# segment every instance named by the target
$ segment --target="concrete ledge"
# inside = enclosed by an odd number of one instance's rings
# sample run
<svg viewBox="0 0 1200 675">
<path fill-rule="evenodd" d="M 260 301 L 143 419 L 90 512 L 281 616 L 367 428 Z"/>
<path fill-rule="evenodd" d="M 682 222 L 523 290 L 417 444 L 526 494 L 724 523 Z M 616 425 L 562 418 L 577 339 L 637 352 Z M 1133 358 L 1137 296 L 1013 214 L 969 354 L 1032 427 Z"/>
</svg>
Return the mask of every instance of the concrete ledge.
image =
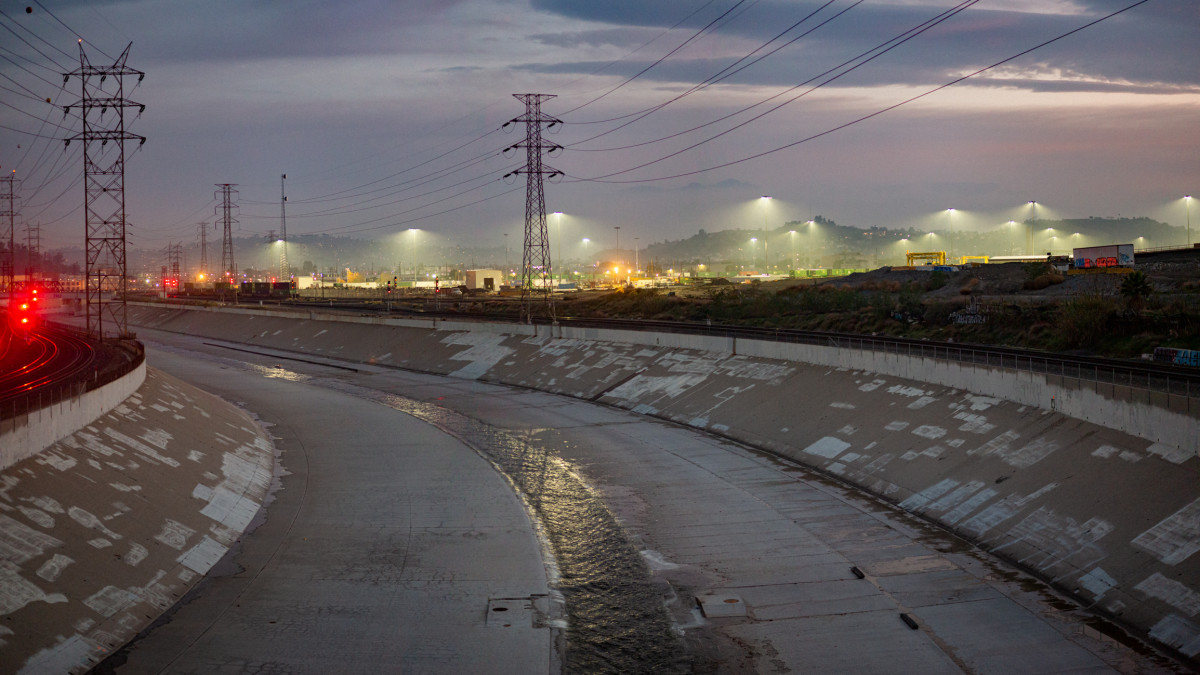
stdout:
<svg viewBox="0 0 1200 675">
<path fill-rule="evenodd" d="M 108 384 L 63 401 L 0 423 L 0 470 L 5 469 L 43 450 L 111 411 L 142 386 L 146 377 L 146 366 L 144 360 L 138 366 L 122 377 Z"/>
</svg>

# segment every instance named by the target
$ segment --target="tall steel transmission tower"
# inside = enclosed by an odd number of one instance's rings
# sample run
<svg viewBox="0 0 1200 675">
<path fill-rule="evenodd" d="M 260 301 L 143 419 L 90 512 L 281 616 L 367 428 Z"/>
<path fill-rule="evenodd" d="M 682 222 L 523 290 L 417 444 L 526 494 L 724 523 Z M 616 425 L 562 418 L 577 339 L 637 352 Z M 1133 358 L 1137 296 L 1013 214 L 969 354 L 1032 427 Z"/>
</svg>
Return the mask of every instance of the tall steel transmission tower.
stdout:
<svg viewBox="0 0 1200 675">
<path fill-rule="evenodd" d="M 27 288 L 34 284 L 34 278 L 37 273 L 37 267 L 35 260 L 40 261 L 40 225 L 36 224 L 26 224 L 26 231 L 27 259 L 25 273 L 25 287 Z"/>
<path fill-rule="evenodd" d="M 219 211 L 224 231 L 222 250 L 222 275 L 226 283 L 236 284 L 236 268 L 234 257 L 232 235 L 232 225 L 239 222 L 231 216 L 234 209 L 238 207 L 232 202 L 238 191 L 233 189 L 237 184 L 217 184 L 222 200 L 222 204 L 216 207 Z"/>
<path fill-rule="evenodd" d="M 280 282 L 288 281 L 290 277 L 287 255 L 286 205 L 287 199 L 284 184 L 286 178 L 286 174 L 281 174 L 281 207 L 280 230 Z"/>
<path fill-rule="evenodd" d="M 20 181 L 15 178 L 15 169 L 12 174 L 0 178 L 0 204 L 4 204 L 0 209 L 0 232 L 4 232 L 0 239 L 7 248 L 3 257 L 0 261 L 0 281 L 8 294 L 9 306 L 12 307 L 15 279 L 15 226 L 17 211 L 17 201 L 16 190 Z"/>
<path fill-rule="evenodd" d="M 80 68 L 64 75 L 64 85 L 73 74 L 81 81 L 81 99 L 76 103 L 64 107 L 64 116 L 73 108 L 79 109 L 82 126 L 81 132 L 65 140 L 67 145 L 73 140 L 82 141 L 84 162 L 86 266 L 85 287 L 88 333 L 99 340 L 111 335 L 121 339 L 135 337 L 128 332 L 125 299 L 127 287 L 126 251 L 126 205 L 124 185 L 125 140 L 136 140 L 143 144 L 146 138 L 125 131 L 125 109 L 137 106 L 139 116 L 146 106 L 125 98 L 124 78 L 135 74 L 140 82 L 145 74 L 126 65 L 131 42 L 111 66 L 91 66 L 80 40 Z"/>
<path fill-rule="evenodd" d="M 544 94 L 514 94 L 513 96 L 527 105 L 525 114 L 507 122 L 504 126 L 519 123 L 526 124 L 526 139 L 507 148 L 505 152 L 523 147 L 526 151 L 526 165 L 509 173 L 505 177 L 525 174 L 527 178 L 522 284 L 521 321 L 531 323 L 535 313 L 543 312 L 554 321 L 555 313 L 552 297 L 552 270 L 544 193 L 544 179 L 562 175 L 560 172 L 544 164 L 542 160 L 543 155 L 563 148 L 557 144 L 544 142 L 541 132 L 563 122 L 541 112 L 541 103 L 556 96 Z"/>
<path fill-rule="evenodd" d="M 181 279 L 182 253 L 182 242 L 176 244 L 168 243 L 169 278 L 171 282 L 171 290 L 178 292 Z"/>
<path fill-rule="evenodd" d="M 201 281 L 207 280 L 208 274 L 207 237 L 207 230 L 208 224 L 204 222 L 198 223 L 198 230 L 200 241 L 200 255 L 199 276 Z"/>
</svg>

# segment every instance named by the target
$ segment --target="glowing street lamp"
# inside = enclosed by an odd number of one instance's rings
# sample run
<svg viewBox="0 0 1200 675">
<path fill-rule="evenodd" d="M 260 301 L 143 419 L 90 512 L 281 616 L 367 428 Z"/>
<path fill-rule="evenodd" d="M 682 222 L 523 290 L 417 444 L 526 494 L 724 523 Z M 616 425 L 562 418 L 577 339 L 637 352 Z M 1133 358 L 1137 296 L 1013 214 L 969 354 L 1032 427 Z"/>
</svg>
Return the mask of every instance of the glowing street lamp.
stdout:
<svg viewBox="0 0 1200 675">
<path fill-rule="evenodd" d="M 764 239 L 764 266 L 766 273 L 770 273 L 768 245 L 769 235 L 768 237 L 767 208 L 772 197 L 764 195 L 760 199 L 760 201 L 763 205 Z"/>
<path fill-rule="evenodd" d="M 953 260 L 954 256 L 954 219 L 953 217 L 956 210 L 955 208 L 948 208 L 946 211 L 948 215 L 949 227 L 949 249 L 950 259 Z"/>
<path fill-rule="evenodd" d="M 1192 198 L 1190 195 L 1185 195 L 1184 199 L 1185 203 L 1185 210 L 1187 221 L 1186 228 L 1187 247 L 1191 248 L 1192 244 L 1190 234 L 1190 202 Z"/>
</svg>

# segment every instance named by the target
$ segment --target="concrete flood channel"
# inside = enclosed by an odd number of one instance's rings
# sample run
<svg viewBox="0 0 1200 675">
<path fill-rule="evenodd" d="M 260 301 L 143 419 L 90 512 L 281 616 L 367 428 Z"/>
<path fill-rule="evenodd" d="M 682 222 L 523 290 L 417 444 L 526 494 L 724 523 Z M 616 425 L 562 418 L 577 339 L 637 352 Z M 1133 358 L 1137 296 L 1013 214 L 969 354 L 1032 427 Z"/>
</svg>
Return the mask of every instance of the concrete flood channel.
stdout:
<svg viewBox="0 0 1200 675">
<path fill-rule="evenodd" d="M 493 327 L 477 332 L 388 324 L 351 325 L 293 317 L 137 308 L 134 321 L 147 326 L 304 353 L 547 390 L 680 422 L 770 451 L 777 462 L 798 462 L 832 477 L 865 488 L 1028 569 L 1099 612 L 1192 658 L 1200 649 L 1193 618 L 1200 607 L 1195 598 L 1197 536 L 1194 455 L 1063 416 L 955 390 L 861 372 L 677 349 L 502 333 Z M 666 625 L 653 618 L 662 589 L 637 581 L 629 593 L 612 592 L 614 580 L 648 579 L 634 570 L 647 564 L 626 538 L 643 534 L 623 509 L 621 496 L 601 491 L 607 506 L 584 499 L 570 517 L 538 511 L 536 488 L 582 472 L 564 453 L 541 446 L 462 416 L 449 418 L 441 406 L 423 412 L 417 402 L 396 398 L 391 401 L 472 442 L 502 470 L 530 503 L 546 528 L 560 566 L 568 567 L 573 534 L 550 525 L 598 524 L 615 551 L 601 556 L 616 576 L 605 580 L 585 554 L 569 574 L 581 583 L 568 612 L 579 625 L 588 624 L 587 586 L 603 589 L 595 602 L 629 602 L 651 635 L 661 635 Z M 918 525 L 908 525 L 917 536 L 939 541 L 923 553 L 860 566 L 855 572 L 881 588 L 902 578 L 897 571 L 931 575 L 968 571 L 978 580 L 1022 579 L 963 549 L 963 543 Z M 725 636 L 754 645 L 752 653 L 779 651 L 778 642 L 720 623 L 746 620 L 709 616 Z M 749 592 L 724 598 L 750 606 L 750 618 L 764 620 L 772 603 Z M 938 622 L 936 606 L 914 612 L 925 630 Z M 1097 619 L 1074 617 L 1072 630 L 1100 637 L 1084 623 L 1100 625 Z M 631 636 L 634 651 L 644 657 L 645 644 L 672 641 Z M 972 673 L 991 670 L 968 657 L 958 668 Z M 664 646 L 660 663 L 678 665 L 679 653 Z M 709 578 L 702 594 L 712 601 L 722 585 Z M 580 497 L 589 493 L 586 482 L 564 488 Z M 651 577 L 669 577 L 650 557 Z M 861 550 L 841 561 L 878 557 Z M 1062 603 L 1040 589 L 1041 602 Z M 833 515 L 831 535 L 843 524 Z M 804 526 L 822 531 L 821 520 Z M 686 614 L 672 618 L 677 628 Z"/>
</svg>

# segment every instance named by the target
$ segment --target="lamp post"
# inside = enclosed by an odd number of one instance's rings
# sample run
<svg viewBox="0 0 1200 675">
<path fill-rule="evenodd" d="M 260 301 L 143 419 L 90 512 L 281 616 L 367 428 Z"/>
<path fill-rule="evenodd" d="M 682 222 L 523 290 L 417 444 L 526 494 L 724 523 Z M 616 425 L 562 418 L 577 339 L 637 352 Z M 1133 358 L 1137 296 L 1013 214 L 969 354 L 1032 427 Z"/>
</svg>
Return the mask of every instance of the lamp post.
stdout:
<svg viewBox="0 0 1200 675">
<path fill-rule="evenodd" d="M 953 265 L 954 253 L 954 219 L 953 217 L 956 210 L 955 208 L 948 208 L 947 210 L 949 225 L 949 262 Z"/>
<path fill-rule="evenodd" d="M 767 217 L 767 208 L 771 197 L 764 195 L 760 200 L 763 205 L 763 227 L 764 235 L 763 239 L 764 243 L 764 270 L 769 276 L 770 272 L 768 243 L 769 239 Z"/>
<path fill-rule="evenodd" d="M 616 255 L 620 256 L 619 255 L 619 234 L 620 226 L 614 226 L 615 234 L 615 245 Z"/>
<path fill-rule="evenodd" d="M 562 230 L 562 212 L 554 212 L 554 214 L 557 218 L 557 237 L 556 256 L 555 261 L 552 265 L 551 273 L 555 267 L 562 264 L 561 252 Z M 560 272 L 559 277 L 560 283 L 562 280 L 562 275 Z"/>
<path fill-rule="evenodd" d="M 1186 194 L 1184 198 L 1185 204 L 1185 211 L 1187 220 L 1186 225 L 1187 248 L 1192 246 L 1190 235 L 1190 204 L 1191 196 Z"/>
</svg>

